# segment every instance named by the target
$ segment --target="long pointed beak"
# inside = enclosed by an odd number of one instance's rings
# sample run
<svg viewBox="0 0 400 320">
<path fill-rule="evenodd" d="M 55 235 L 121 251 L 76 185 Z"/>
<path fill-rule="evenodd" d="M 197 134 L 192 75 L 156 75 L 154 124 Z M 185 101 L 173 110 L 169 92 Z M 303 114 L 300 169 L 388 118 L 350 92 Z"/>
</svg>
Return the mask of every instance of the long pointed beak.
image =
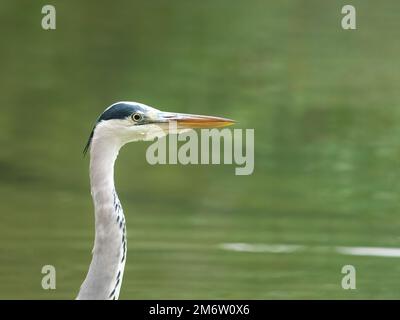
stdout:
<svg viewBox="0 0 400 320">
<path fill-rule="evenodd" d="M 200 115 L 177 113 L 162 112 L 160 115 L 159 114 L 161 122 L 167 122 L 176 121 L 179 128 L 216 128 L 229 126 L 234 124 L 235 122 L 234 120 L 220 117 Z"/>
</svg>

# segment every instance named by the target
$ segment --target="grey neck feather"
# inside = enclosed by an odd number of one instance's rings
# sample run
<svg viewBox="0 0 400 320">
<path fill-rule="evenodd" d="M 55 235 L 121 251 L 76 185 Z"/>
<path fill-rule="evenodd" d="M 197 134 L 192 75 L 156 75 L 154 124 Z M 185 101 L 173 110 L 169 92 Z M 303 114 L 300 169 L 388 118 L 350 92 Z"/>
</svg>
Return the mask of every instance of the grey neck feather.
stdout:
<svg viewBox="0 0 400 320">
<path fill-rule="evenodd" d="M 126 258 L 126 236 L 125 219 L 124 214 L 114 187 L 114 164 L 118 154 L 121 145 L 118 141 L 102 137 L 96 137 L 95 133 L 90 152 L 90 172 L 91 192 L 94 204 L 95 212 L 95 239 L 92 260 L 86 278 L 81 286 L 77 299 L 118 299 L 119 293 L 121 286 Z"/>
</svg>

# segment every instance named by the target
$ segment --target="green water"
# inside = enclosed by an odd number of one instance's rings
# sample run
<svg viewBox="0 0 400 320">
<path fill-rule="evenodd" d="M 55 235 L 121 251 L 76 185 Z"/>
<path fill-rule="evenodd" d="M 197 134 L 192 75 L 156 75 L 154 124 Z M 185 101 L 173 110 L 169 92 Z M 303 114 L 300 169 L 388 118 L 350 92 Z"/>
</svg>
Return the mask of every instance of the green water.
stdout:
<svg viewBox="0 0 400 320">
<path fill-rule="evenodd" d="M 105 107 L 118 100 L 140 101 L 164 110 L 225 116 L 239 121 L 235 128 L 255 128 L 255 172 L 249 176 L 235 176 L 233 165 L 150 166 L 144 157 L 148 142 L 131 144 L 122 149 L 116 168 L 117 187 L 128 224 L 128 258 L 120 299 L 222 298 L 271 299 L 337 298 L 346 299 L 375 298 L 399 298 L 400 258 L 340 255 L 331 248 L 338 246 L 400 247 L 400 168 L 400 124 L 400 44 L 399 1 L 350 1 L 357 9 L 357 31 L 343 31 L 340 26 L 342 1 L 227 1 L 223 0 L 189 1 L 120 1 L 109 5 L 94 1 L 50 1 L 57 8 L 57 30 L 44 32 L 40 27 L 42 2 L 5 0 L 0 3 L 0 107 L 0 299 L 70 299 L 75 297 L 89 265 L 94 233 L 94 223 L 88 180 L 88 159 L 82 157 L 82 150 L 94 120 Z M 304 245 L 309 249 L 293 253 L 239 252 L 221 250 L 219 244 L 232 243 Z M 47 264 L 55 265 L 57 272 L 57 290 L 44 291 L 41 286 L 41 267 Z M 340 269 L 347 264 L 355 265 L 357 272 L 357 290 L 342 290 Z"/>
</svg>

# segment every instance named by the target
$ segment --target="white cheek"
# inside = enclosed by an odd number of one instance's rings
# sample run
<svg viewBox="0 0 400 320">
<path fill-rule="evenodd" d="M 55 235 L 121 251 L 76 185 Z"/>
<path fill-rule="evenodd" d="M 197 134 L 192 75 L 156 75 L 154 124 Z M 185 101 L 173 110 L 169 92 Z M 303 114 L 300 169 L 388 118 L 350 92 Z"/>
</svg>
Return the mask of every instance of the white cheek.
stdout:
<svg viewBox="0 0 400 320">
<path fill-rule="evenodd" d="M 136 141 L 153 141 L 154 139 L 163 137 L 169 134 L 178 134 L 192 130 L 189 128 L 179 129 L 175 127 L 169 128 L 169 126 L 166 122 L 165 124 L 158 124 L 136 125 L 131 125 L 128 130 L 125 131 L 124 137 L 125 143 Z"/>
<path fill-rule="evenodd" d="M 186 132 L 193 130 L 189 128 L 176 128 L 175 126 L 169 127 L 169 124 L 162 124 L 158 125 L 154 124 L 149 124 L 151 125 L 145 125 L 145 131 L 142 132 L 142 139 L 145 141 L 150 141 L 155 139 L 156 138 L 160 138 L 165 136 L 169 134 L 178 134 Z"/>
<path fill-rule="evenodd" d="M 150 124 L 148 125 L 144 125 L 144 129 L 146 130 L 142 131 L 142 139 L 145 141 L 151 141 L 155 139 L 156 138 L 160 138 L 168 134 L 168 128 L 164 125 L 160 125 Z"/>
</svg>

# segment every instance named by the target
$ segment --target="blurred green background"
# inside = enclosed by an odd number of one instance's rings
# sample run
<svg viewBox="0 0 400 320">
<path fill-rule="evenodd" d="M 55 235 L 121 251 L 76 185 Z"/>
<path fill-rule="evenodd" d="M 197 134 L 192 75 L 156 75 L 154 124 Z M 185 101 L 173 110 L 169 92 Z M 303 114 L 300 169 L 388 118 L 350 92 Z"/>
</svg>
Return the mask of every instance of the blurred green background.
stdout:
<svg viewBox="0 0 400 320">
<path fill-rule="evenodd" d="M 240 121 L 236 128 L 255 128 L 255 170 L 252 176 L 235 176 L 233 165 L 186 166 L 178 165 L 150 166 L 144 158 L 149 141 L 128 145 L 122 150 L 116 168 L 117 189 L 127 218 L 128 258 L 120 299 L 173 299 L 230 298 L 241 299 L 400 298 L 400 258 L 341 255 L 330 249 L 336 246 L 400 247 L 400 172 L 399 168 L 400 102 L 400 26 L 398 1 L 350 1 L 357 9 L 357 31 L 346 31 L 341 28 L 341 7 L 349 1 L 292 0 L 276 1 L 178 0 L 100 2 L 96 1 L 7 1 L 0 2 L 0 32 L 2 41 L 0 53 L 0 178 L 0 299 L 74 299 L 89 266 L 94 233 L 94 223 L 88 178 L 88 158 L 83 158 L 82 150 L 95 119 L 111 103 L 121 100 L 139 101 L 164 110 L 225 116 Z M 311 249 L 292 253 L 240 252 L 221 250 L 220 243 L 231 243 L 304 245 Z M 52 3 L 57 9 L 57 30 L 44 32 L 41 27 L 41 7 Z M 342 290 L 340 269 L 346 264 L 355 265 L 357 272 L 357 290 Z M 57 289 L 46 291 L 41 288 L 41 267 L 47 264 L 55 265 L 57 272 Z"/>
</svg>

